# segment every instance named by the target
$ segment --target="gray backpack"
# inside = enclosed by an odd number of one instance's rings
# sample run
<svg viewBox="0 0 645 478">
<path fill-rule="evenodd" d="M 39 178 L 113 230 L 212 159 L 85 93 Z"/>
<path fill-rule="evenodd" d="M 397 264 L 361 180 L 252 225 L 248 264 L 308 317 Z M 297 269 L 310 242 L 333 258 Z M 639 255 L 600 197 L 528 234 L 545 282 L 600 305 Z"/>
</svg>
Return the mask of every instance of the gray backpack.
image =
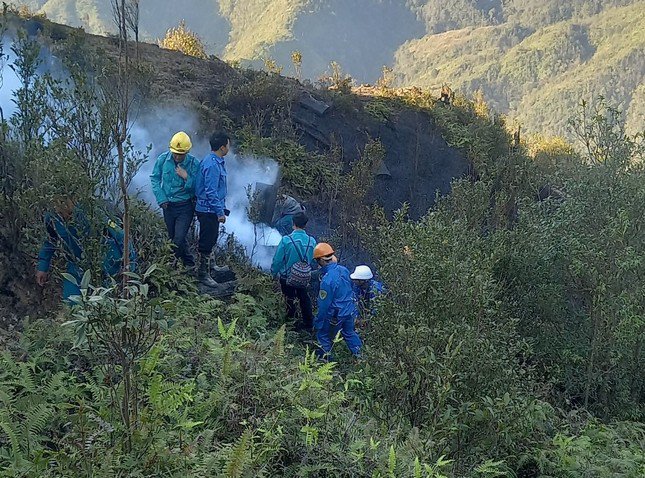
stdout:
<svg viewBox="0 0 645 478">
<path fill-rule="evenodd" d="M 292 237 L 288 236 L 294 246 L 300 260 L 291 266 L 288 272 L 286 280 L 286 285 L 298 289 L 304 289 L 308 287 L 311 280 L 311 274 L 312 272 L 310 264 L 306 260 L 311 241 L 310 237 L 305 252 L 304 257 L 300 253 Z"/>
</svg>

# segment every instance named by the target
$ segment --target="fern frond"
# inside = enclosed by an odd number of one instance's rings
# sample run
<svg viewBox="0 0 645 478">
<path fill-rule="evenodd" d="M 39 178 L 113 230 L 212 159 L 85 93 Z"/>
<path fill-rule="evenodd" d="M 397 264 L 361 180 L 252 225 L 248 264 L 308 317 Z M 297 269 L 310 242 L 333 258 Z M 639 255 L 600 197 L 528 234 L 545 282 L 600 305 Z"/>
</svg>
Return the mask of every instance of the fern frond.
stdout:
<svg viewBox="0 0 645 478">
<path fill-rule="evenodd" d="M 253 432 L 248 428 L 237 441 L 231 452 L 231 454 L 227 462 L 225 469 L 225 476 L 228 478 L 241 478 L 245 467 L 250 457 L 250 450 L 253 438 Z"/>
<path fill-rule="evenodd" d="M 12 452 L 13 456 L 16 457 L 20 454 L 21 449 L 19 436 L 17 431 L 11 423 L 7 421 L 5 416 L 0 416 L 0 428 L 8 437 L 11 444 Z"/>
<path fill-rule="evenodd" d="M 50 378 L 47 382 L 44 387 L 43 394 L 48 397 L 53 396 L 58 396 L 61 389 L 65 389 L 67 385 L 65 382 L 67 377 L 67 372 L 59 371 Z"/>
<path fill-rule="evenodd" d="M 278 330 L 275 335 L 273 343 L 273 351 L 274 355 L 279 356 L 284 355 L 284 347 L 285 341 L 286 325 L 283 324 Z"/>
<path fill-rule="evenodd" d="M 36 391 L 36 385 L 33 371 L 30 366 L 26 363 L 19 363 L 20 373 L 20 380 L 19 384 L 28 392 L 33 393 Z"/>
<path fill-rule="evenodd" d="M 46 429 L 49 422 L 53 415 L 53 411 L 50 406 L 43 404 L 38 404 L 31 408 L 26 415 L 23 425 L 24 429 L 33 435 L 39 435 Z"/>
</svg>

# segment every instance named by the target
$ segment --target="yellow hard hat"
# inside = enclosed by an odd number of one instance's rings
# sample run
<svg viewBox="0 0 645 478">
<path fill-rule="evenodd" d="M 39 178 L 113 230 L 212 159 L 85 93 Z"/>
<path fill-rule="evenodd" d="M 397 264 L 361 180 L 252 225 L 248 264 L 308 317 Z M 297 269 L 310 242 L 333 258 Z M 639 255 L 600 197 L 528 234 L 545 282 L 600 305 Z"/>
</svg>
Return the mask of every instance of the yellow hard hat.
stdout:
<svg viewBox="0 0 645 478">
<path fill-rule="evenodd" d="M 318 243 L 315 248 L 313 255 L 314 259 L 319 259 L 325 257 L 330 256 L 334 254 L 334 251 L 332 247 L 327 243 Z"/>
<path fill-rule="evenodd" d="M 185 132 L 181 131 L 173 136 L 170 142 L 169 148 L 172 153 L 179 154 L 185 154 L 189 152 L 192 147 L 192 144 L 189 136 Z"/>
</svg>

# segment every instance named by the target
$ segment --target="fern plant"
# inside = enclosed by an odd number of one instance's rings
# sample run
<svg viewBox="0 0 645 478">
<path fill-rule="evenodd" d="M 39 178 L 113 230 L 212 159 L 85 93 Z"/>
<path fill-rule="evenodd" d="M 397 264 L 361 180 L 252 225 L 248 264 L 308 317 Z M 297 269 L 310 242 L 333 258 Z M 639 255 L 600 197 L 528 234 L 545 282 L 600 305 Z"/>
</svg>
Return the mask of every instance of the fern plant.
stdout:
<svg viewBox="0 0 645 478">
<path fill-rule="evenodd" d="M 54 374 L 41 371 L 38 363 L 16 361 L 7 351 L 0 356 L 0 429 L 0 465 L 7 474 L 2 476 L 21 476 L 29 470 L 46 466 L 45 455 L 53 450 L 53 437 L 62 431 L 65 416 L 64 411 L 76 397 L 79 391 L 70 375 L 62 371 Z"/>
</svg>

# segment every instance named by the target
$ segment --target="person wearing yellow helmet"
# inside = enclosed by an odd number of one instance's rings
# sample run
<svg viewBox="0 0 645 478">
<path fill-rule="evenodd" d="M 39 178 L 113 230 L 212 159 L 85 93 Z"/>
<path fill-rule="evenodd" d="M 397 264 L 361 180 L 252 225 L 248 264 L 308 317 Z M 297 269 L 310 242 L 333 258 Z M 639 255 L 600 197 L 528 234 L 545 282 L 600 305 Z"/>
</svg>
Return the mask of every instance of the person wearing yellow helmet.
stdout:
<svg viewBox="0 0 645 478">
<path fill-rule="evenodd" d="M 186 267 L 191 268 L 195 265 L 194 259 L 188 247 L 186 239 L 194 214 L 195 202 L 195 184 L 199 169 L 199 161 L 189 153 L 192 147 L 191 139 L 184 131 L 175 134 L 170 141 L 169 150 L 159 155 L 156 161 L 150 178 L 153 192 L 158 203 L 162 210 L 169 237 L 173 243 L 175 256 L 181 260 Z"/>
</svg>

